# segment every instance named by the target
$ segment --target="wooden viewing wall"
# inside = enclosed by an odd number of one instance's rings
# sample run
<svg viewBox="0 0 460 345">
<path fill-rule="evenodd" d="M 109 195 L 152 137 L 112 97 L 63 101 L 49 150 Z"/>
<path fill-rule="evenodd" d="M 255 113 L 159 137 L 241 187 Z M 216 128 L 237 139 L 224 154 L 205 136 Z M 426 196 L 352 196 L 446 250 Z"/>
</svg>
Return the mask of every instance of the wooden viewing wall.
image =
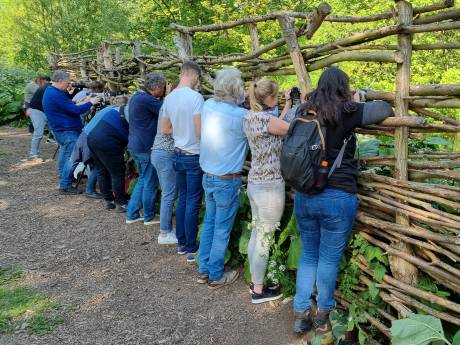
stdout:
<svg viewBox="0 0 460 345">
<path fill-rule="evenodd" d="M 409 154 L 408 146 L 409 138 L 420 138 L 421 133 L 460 133 L 460 121 L 436 112 L 433 108 L 460 108 L 460 85 L 411 85 L 411 60 L 413 50 L 448 50 L 460 48 L 460 42 L 440 42 L 433 44 L 413 44 L 413 36 L 421 33 L 460 30 L 460 8 L 454 8 L 454 1 L 448 0 L 415 9 L 408 1 L 395 1 L 396 7 L 386 12 L 362 17 L 331 15 L 331 7 L 325 2 L 310 12 L 275 12 L 260 16 L 251 16 L 226 23 L 187 27 L 174 23 L 169 27 L 177 32 L 174 40 L 175 50 L 147 42 L 105 41 L 96 49 L 71 54 L 49 53 L 49 62 L 53 69 L 62 68 L 81 75 L 82 80 L 97 79 L 106 81 L 112 90 L 123 89 L 144 76 L 146 72 L 158 70 L 177 76 L 178 68 L 183 60 L 191 59 L 200 64 L 204 72 L 204 90 L 211 93 L 214 71 L 228 65 L 238 67 L 246 81 L 266 76 L 295 75 L 303 92 L 312 91 L 310 72 L 344 61 L 372 62 L 396 64 L 395 92 L 370 92 L 365 96 L 369 100 L 383 100 L 393 103 L 395 116 L 379 124 L 357 129 L 360 134 L 394 136 L 394 156 L 362 157 L 361 162 L 367 166 L 387 166 L 393 169 L 393 178 L 366 171 L 361 172 L 359 182 L 360 207 L 355 225 L 356 231 L 373 245 L 381 248 L 388 254 L 391 270 L 380 280 L 376 279 L 365 258 L 359 255 L 355 262 L 363 272 L 360 281 L 361 289 L 376 284 L 381 298 L 390 306 L 391 311 L 378 309 L 379 318 L 368 315 L 368 320 L 383 334 L 390 337 L 389 323 L 414 311 L 421 310 L 460 327 L 460 305 L 451 298 L 443 298 L 416 287 L 421 271 L 458 296 L 460 292 L 460 270 L 454 266 L 460 261 L 460 187 L 428 183 L 427 180 L 435 178 L 460 181 L 460 172 L 453 169 L 460 168 L 460 153 L 426 153 Z M 221 56 L 193 55 L 193 38 L 197 33 L 226 30 L 238 26 L 247 26 L 251 41 L 251 52 Z M 298 38 L 304 36 L 310 40 L 323 22 L 354 23 L 376 22 L 389 19 L 393 24 L 362 31 L 321 45 L 299 45 Z M 261 47 L 259 39 L 257 23 L 277 20 L 283 36 Z M 397 45 L 371 43 L 388 36 L 397 36 Z M 280 47 L 287 47 L 287 52 L 267 59 L 261 56 Z M 340 303 L 346 307 L 351 302 L 338 295 Z M 302 25 L 295 25 L 296 19 Z M 434 308 L 433 304 L 443 308 Z"/>
</svg>

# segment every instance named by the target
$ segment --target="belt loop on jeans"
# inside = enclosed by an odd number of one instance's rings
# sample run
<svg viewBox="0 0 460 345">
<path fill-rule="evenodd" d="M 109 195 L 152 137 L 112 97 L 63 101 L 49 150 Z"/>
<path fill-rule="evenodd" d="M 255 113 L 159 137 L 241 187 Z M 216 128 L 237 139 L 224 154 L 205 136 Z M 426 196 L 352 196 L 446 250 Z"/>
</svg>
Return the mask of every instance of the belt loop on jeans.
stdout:
<svg viewBox="0 0 460 345">
<path fill-rule="evenodd" d="M 216 177 L 222 179 L 231 180 L 235 178 L 239 178 L 241 177 L 241 173 L 231 173 L 223 175 L 216 175 L 209 173 L 205 173 L 205 175 L 212 177 Z"/>
<path fill-rule="evenodd" d="M 181 149 L 177 147 L 174 148 L 175 152 L 183 154 L 187 156 L 194 156 L 199 154 L 195 154 Z"/>
</svg>

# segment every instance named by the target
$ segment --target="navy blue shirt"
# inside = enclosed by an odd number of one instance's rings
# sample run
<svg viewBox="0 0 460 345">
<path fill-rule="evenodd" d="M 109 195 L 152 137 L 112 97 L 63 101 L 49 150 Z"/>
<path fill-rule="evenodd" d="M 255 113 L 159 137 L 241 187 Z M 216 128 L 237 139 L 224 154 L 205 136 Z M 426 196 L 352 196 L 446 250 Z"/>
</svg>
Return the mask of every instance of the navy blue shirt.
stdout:
<svg viewBox="0 0 460 345">
<path fill-rule="evenodd" d="M 159 115 L 159 111 L 162 105 L 162 101 L 148 92 L 138 91 L 132 97 L 129 103 L 129 128 L 128 151 L 135 153 L 148 153 L 151 149 L 156 135 Z"/>
<path fill-rule="evenodd" d="M 105 125 L 107 125 L 114 129 L 115 133 L 117 133 L 117 137 L 121 141 L 126 145 L 128 141 L 128 124 L 125 120 L 120 117 L 120 113 L 118 107 L 113 106 L 109 106 L 96 113 L 96 114 L 87 125 L 83 128 L 83 132 L 87 135 L 97 133 L 97 136 L 104 137 L 105 133 L 101 128 L 109 128 Z M 100 126 L 103 122 L 105 126 Z"/>
<path fill-rule="evenodd" d="M 49 126 L 53 132 L 76 130 L 80 132 L 83 126 L 81 121 L 80 114 L 84 113 L 90 109 L 92 105 L 90 102 L 85 103 L 81 105 L 76 105 L 68 98 L 64 92 L 51 85 L 45 89 L 45 91 L 43 96 L 42 105 L 48 121 Z"/>
</svg>

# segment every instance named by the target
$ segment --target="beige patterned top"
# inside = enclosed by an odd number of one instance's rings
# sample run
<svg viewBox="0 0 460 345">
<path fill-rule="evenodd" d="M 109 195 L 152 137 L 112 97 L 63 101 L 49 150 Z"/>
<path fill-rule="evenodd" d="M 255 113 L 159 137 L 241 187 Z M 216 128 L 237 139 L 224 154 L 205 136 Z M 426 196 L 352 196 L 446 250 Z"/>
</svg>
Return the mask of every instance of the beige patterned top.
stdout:
<svg viewBox="0 0 460 345">
<path fill-rule="evenodd" d="M 252 156 L 251 168 L 248 177 L 248 182 L 254 184 L 259 184 L 275 182 L 283 182 L 280 167 L 280 154 L 282 146 L 282 136 L 273 135 L 268 132 L 268 125 L 272 115 L 267 112 L 255 112 L 249 111 L 245 117 L 244 126 L 244 130 L 247 137 Z"/>
</svg>

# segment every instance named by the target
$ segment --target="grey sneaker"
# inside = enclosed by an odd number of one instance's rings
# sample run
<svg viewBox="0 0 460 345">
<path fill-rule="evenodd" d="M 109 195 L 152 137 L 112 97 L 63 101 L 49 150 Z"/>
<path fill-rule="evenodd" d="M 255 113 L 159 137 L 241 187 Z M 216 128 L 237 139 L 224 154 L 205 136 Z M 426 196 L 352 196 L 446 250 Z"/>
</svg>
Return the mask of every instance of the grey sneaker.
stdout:
<svg viewBox="0 0 460 345">
<path fill-rule="evenodd" d="M 145 218 L 139 216 L 135 219 L 128 219 L 127 217 L 126 222 L 126 224 L 131 224 L 137 222 L 145 220 L 143 219 Z"/>
<path fill-rule="evenodd" d="M 178 242 L 175 232 L 171 231 L 166 234 L 166 236 L 163 236 L 159 235 L 158 238 L 158 243 L 161 244 L 169 245 L 170 244 L 177 244 Z"/>
<path fill-rule="evenodd" d="M 224 286 L 229 285 L 233 283 L 238 279 L 239 274 L 240 273 L 234 270 L 230 271 L 224 272 L 224 274 L 221 279 L 220 279 L 216 281 L 212 281 L 208 282 L 208 288 L 212 290 L 220 288 Z"/>
</svg>

